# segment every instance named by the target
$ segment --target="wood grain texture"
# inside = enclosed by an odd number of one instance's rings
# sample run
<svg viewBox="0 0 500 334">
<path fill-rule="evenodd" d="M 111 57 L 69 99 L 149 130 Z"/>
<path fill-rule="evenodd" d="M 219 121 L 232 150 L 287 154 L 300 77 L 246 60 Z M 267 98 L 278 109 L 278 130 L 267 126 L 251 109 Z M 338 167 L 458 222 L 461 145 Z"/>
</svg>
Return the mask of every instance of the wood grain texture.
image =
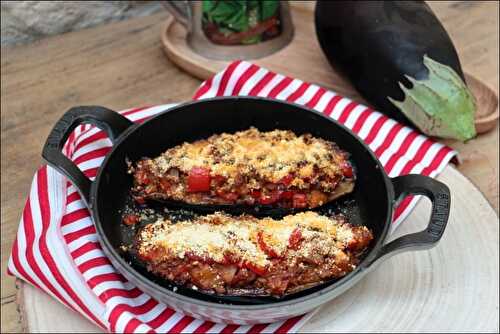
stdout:
<svg viewBox="0 0 500 334">
<path fill-rule="evenodd" d="M 200 81 L 185 73 L 169 62 L 165 57 L 158 38 L 160 26 L 169 14 L 162 13 L 154 16 L 130 20 L 44 39 L 31 45 L 1 49 L 1 234 L 1 284 L 2 310 L 1 333 L 5 328 L 11 331 L 21 331 L 13 298 L 16 292 L 13 278 L 5 274 L 9 255 L 32 178 L 37 168 L 43 163 L 40 155 L 43 144 L 51 128 L 68 108 L 78 105 L 103 105 L 116 110 L 137 106 L 187 100 L 191 98 Z"/>
<path fill-rule="evenodd" d="M 314 31 L 312 11 L 301 7 L 293 6 L 292 15 L 295 31 L 292 44 L 278 52 L 266 57 L 249 61 L 258 65 L 272 70 L 276 72 L 330 88 L 341 94 L 349 96 L 359 101 L 364 101 L 348 81 L 336 72 L 332 70 L 326 58 L 321 51 Z M 230 63 L 226 61 L 208 60 L 192 51 L 186 42 L 186 30 L 171 17 L 166 23 L 162 31 L 161 38 L 168 57 L 181 67 L 201 79 L 206 79 L 225 68 Z"/>
<path fill-rule="evenodd" d="M 312 11 L 299 9 L 295 6 L 291 6 L 296 29 L 294 38 L 288 46 L 272 55 L 250 61 L 268 69 L 278 69 L 277 73 L 284 73 L 293 78 L 299 78 L 347 95 L 359 102 L 367 104 L 367 101 L 357 94 L 351 84 L 347 81 L 327 63 L 317 42 L 307 37 L 315 34 L 312 22 Z M 170 17 L 162 30 L 161 37 L 168 58 L 178 66 L 194 76 L 203 80 L 208 79 L 228 66 L 233 61 L 215 61 L 197 54 L 187 43 L 186 29 L 172 17 Z M 476 100 L 475 125 L 477 134 L 481 134 L 489 131 L 496 127 L 499 119 L 498 98 L 493 90 L 469 73 L 465 73 L 465 80 Z M 311 69 L 315 69 L 314 73 Z"/>
<path fill-rule="evenodd" d="M 458 167 L 462 172 L 472 178 L 498 211 L 498 152 L 498 63 L 483 63 L 475 65 L 469 71 L 467 55 L 471 45 L 477 50 L 477 40 L 474 44 L 461 46 L 456 43 L 466 75 L 466 79 L 478 102 L 478 111 L 476 115 L 476 129 L 483 134 L 466 144 L 451 140 L 445 140 L 446 144 L 457 149 L 464 164 Z M 277 72 L 323 86 L 363 103 L 368 104 L 353 88 L 351 84 L 329 65 L 319 46 L 318 41 L 314 38 L 313 13 L 313 2 L 292 2 L 292 15 L 296 31 L 292 44 L 277 53 L 261 59 L 250 60 L 254 63 Z M 198 55 L 190 49 L 185 40 L 186 30 L 171 17 L 163 27 L 161 37 L 167 56 L 180 67 L 199 78 L 205 79 L 225 68 L 229 62 L 209 60 Z M 453 41 L 464 37 L 484 40 L 485 46 L 496 38 L 496 55 L 498 55 L 498 33 L 487 36 L 483 31 L 490 26 L 486 20 L 480 28 L 477 21 L 473 19 L 476 24 L 468 30 L 461 30 L 454 37 L 454 29 L 462 28 L 458 21 L 462 16 L 453 16 L 455 11 L 478 13 L 479 8 L 488 8 L 495 9 L 493 3 L 477 2 L 472 3 L 430 2 L 432 6 L 452 36 Z M 483 82 L 483 77 L 476 74 L 476 67 L 491 66 L 492 71 L 496 70 L 496 75 Z M 496 14 L 491 15 L 498 24 L 498 3 L 496 3 Z M 469 161 L 477 161 L 480 156 L 480 166 L 468 164 Z M 477 147 L 483 148 L 478 152 Z M 492 183 L 492 178 L 497 182 Z M 449 21 L 453 19 L 453 24 Z"/>
<path fill-rule="evenodd" d="M 452 167 L 448 166 L 438 179 L 449 185 L 452 197 L 451 217 L 443 237 L 439 244 L 431 250 L 409 252 L 392 257 L 362 279 L 358 284 L 336 299 L 320 308 L 300 331 L 304 333 L 361 332 L 458 332 L 498 332 L 499 265 L 498 236 L 499 230 L 498 217 L 486 200 L 473 184 Z M 60 332 L 102 332 L 99 328 L 31 286 L 24 284 L 21 302 L 25 325 L 29 330 Z M 404 223 L 397 229 L 391 239 L 424 229 L 428 222 L 431 202 L 422 200 Z M 66 322 L 57 321 L 62 315 Z M 466 247 L 472 243 L 474 247 Z"/>
<path fill-rule="evenodd" d="M 21 282 L 22 288 L 19 293 L 18 302 L 20 306 L 20 312 L 22 315 L 21 324 L 23 329 L 27 332 L 48 333 L 46 332 L 57 333 L 105 333 L 101 328 L 89 321 L 79 314 L 73 311 L 43 292 L 26 283 Z M 59 321 L 62 317 L 65 321 Z M 50 310 L 48 313 L 46 310 Z"/>
<path fill-rule="evenodd" d="M 1 269 L 1 332 L 21 332 L 22 328 L 16 311 L 14 278 L 5 275 L 7 261 L 33 174 L 42 163 L 40 155 L 43 142 L 57 119 L 71 106 L 86 104 L 98 104 L 118 109 L 147 104 L 156 104 L 189 99 L 201 82 L 177 68 L 164 55 L 159 37 L 161 29 L 168 15 L 163 13 L 148 17 L 134 19 L 44 39 L 30 45 L 1 49 Z M 430 3 L 450 34 L 458 50 L 465 70 L 485 82 L 498 94 L 498 59 L 499 55 L 498 38 L 498 2 L 453 2 L 431 2 Z M 495 130 L 465 144 L 455 143 L 450 144 L 460 151 L 463 162 L 458 169 L 474 182 L 498 212 L 498 125 Z M 313 6 L 306 2 L 303 6 Z"/>
<path fill-rule="evenodd" d="M 292 2 L 290 7 L 295 27 L 295 33 L 291 43 L 281 50 L 269 56 L 248 60 L 264 68 L 273 69 L 277 72 L 296 78 L 315 83 L 332 90 L 349 96 L 360 102 L 367 103 L 354 89 L 350 83 L 336 70 L 332 69 L 322 52 L 316 39 L 309 38 L 315 35 L 313 12 L 314 7 Z M 200 55 L 188 45 L 186 29 L 171 16 L 166 22 L 161 34 L 161 39 L 168 57 L 172 61 L 187 72 L 203 80 L 208 79 L 228 66 L 232 61 L 218 61 Z M 497 125 L 499 117 L 498 98 L 493 90 L 481 81 L 470 74 L 465 72 L 465 79 L 468 85 L 476 99 L 478 108 L 475 114 L 476 132 L 481 133 L 489 131 Z"/>
</svg>

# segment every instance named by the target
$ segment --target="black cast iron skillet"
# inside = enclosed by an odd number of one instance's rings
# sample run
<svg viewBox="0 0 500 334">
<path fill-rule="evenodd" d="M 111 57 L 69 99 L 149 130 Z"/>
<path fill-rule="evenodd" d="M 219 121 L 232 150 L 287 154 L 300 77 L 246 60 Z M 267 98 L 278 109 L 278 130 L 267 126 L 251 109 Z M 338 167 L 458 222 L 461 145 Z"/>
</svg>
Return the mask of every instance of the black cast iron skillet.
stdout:
<svg viewBox="0 0 500 334">
<path fill-rule="evenodd" d="M 47 139 L 42 156 L 48 163 L 69 178 L 78 189 L 91 212 L 103 249 L 115 267 L 134 284 L 161 300 L 179 298 L 184 302 L 203 301 L 215 303 L 252 305 L 300 301 L 331 292 L 336 289 L 343 291 L 359 280 L 361 276 L 379 260 L 401 251 L 416 249 L 427 249 L 435 245 L 441 238 L 449 216 L 450 196 L 448 188 L 443 184 L 431 178 L 419 175 L 407 175 L 390 179 L 372 152 L 359 138 L 342 125 L 323 115 L 300 106 L 276 100 L 246 97 L 226 97 L 202 100 L 177 106 L 153 117 L 140 125 L 135 124 L 117 113 L 105 108 L 96 106 L 76 107 L 71 109 L 58 121 Z M 246 129 L 253 125 L 263 131 L 278 129 L 289 129 L 299 135 L 306 132 L 318 137 L 333 141 L 349 153 L 356 170 L 357 178 L 354 192 L 320 208 L 322 212 L 343 212 L 353 225 L 365 225 L 373 231 L 374 239 L 357 268 L 343 278 L 326 282 L 320 285 L 279 298 L 264 296 L 223 296 L 213 295 L 171 284 L 148 273 L 141 265 L 122 253 L 118 248 L 123 244 L 130 243 L 131 233 L 124 230 L 121 220 L 121 212 L 129 199 L 129 191 L 132 185 L 132 177 L 126 173 L 126 158 L 135 161 L 143 157 L 155 157 L 167 149 L 185 141 L 189 142 L 223 132 L 233 132 Z M 92 182 L 60 151 L 72 130 L 81 123 L 91 123 L 106 131 L 114 145 L 102 164 L 95 180 Z M 428 227 L 423 231 L 403 236 L 387 244 L 385 240 L 392 220 L 393 209 L 399 201 L 410 194 L 426 195 L 432 201 L 432 211 Z"/>
</svg>

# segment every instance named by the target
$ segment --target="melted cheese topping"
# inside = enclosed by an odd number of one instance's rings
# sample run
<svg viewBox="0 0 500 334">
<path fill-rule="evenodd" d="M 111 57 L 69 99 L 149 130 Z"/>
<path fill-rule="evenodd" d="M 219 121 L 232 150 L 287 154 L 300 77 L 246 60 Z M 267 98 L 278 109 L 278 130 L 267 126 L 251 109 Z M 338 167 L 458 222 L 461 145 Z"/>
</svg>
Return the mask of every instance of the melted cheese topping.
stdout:
<svg viewBox="0 0 500 334">
<path fill-rule="evenodd" d="M 219 175 L 226 177 L 230 183 L 239 175 L 253 175 L 257 174 L 258 178 L 271 182 L 276 183 L 289 174 L 295 173 L 296 177 L 290 182 L 292 186 L 300 187 L 304 186 L 303 178 L 311 178 L 319 171 L 331 178 L 342 175 L 341 165 L 347 160 L 345 154 L 337 148 L 335 144 L 322 139 L 315 138 L 308 134 L 297 136 L 292 131 L 278 130 L 267 132 L 261 132 L 253 127 L 247 130 L 230 134 L 224 133 L 191 143 L 184 143 L 168 150 L 159 157 L 149 161 L 159 175 L 166 173 L 171 168 L 175 168 L 187 174 L 194 167 L 203 167 L 209 169 L 212 176 Z M 251 177 L 248 179 L 250 188 L 255 178 Z"/>
<path fill-rule="evenodd" d="M 241 261 L 249 262 L 261 267 L 267 267 L 271 265 L 269 250 L 288 261 L 296 261 L 301 258 L 315 256 L 338 256 L 354 238 L 351 225 L 345 223 L 342 217 L 330 218 L 311 211 L 287 216 L 280 220 L 269 218 L 257 219 L 250 216 L 233 217 L 222 213 L 217 213 L 191 221 L 183 221 L 174 224 L 167 220 L 161 220 L 147 226 L 140 231 L 139 237 L 138 252 L 143 255 L 153 251 L 156 255 L 154 262 L 159 263 L 174 258 L 184 258 L 187 254 L 209 259 L 219 263 L 224 263 L 227 254 Z M 302 240 L 299 248 L 292 250 L 290 246 L 290 237 L 299 230 Z M 267 248 L 263 249 L 262 240 Z"/>
</svg>

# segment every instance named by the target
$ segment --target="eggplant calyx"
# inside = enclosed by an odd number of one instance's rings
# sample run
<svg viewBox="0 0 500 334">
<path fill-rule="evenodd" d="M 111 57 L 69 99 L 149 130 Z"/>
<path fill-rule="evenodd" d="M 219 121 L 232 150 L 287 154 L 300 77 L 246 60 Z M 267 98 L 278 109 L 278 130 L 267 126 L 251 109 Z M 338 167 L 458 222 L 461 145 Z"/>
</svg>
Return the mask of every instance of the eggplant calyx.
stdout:
<svg viewBox="0 0 500 334">
<path fill-rule="evenodd" d="M 411 121 L 424 133 L 431 136 L 456 139 L 466 141 L 476 136 L 474 117 L 476 106 L 475 98 L 459 75 L 450 67 L 433 60 L 424 54 L 423 62 L 430 74 L 423 80 L 418 80 L 409 76 L 405 76 L 412 84 L 413 88 L 407 88 L 400 81 L 399 84 L 405 96 L 404 101 L 398 101 L 388 96 L 389 101 L 395 105 Z"/>
</svg>

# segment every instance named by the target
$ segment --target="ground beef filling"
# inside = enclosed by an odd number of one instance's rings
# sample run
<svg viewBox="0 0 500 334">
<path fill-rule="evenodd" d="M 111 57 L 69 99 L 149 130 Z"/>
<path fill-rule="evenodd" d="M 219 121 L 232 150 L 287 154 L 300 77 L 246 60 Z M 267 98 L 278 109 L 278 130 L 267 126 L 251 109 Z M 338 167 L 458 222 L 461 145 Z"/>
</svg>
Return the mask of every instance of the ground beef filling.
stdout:
<svg viewBox="0 0 500 334">
<path fill-rule="evenodd" d="M 359 261 L 360 254 L 365 251 L 373 237 L 371 232 L 367 228 L 348 224 L 343 216 L 330 217 L 322 216 L 314 212 L 307 212 L 285 217 L 279 221 L 269 218 L 258 219 L 248 216 L 235 217 L 219 213 L 189 221 L 179 222 L 174 224 L 167 220 L 162 220 L 144 227 L 137 235 L 136 248 L 139 258 L 147 264 L 149 270 L 162 277 L 178 284 L 209 292 L 220 294 L 245 294 L 281 296 L 288 293 L 298 291 L 330 279 L 341 277 L 354 270 Z"/>
<path fill-rule="evenodd" d="M 140 160 L 134 166 L 130 166 L 129 171 L 134 177 L 133 197 L 139 202 L 149 199 L 166 200 L 176 200 L 191 204 L 220 204 L 269 205 L 287 208 L 314 208 L 326 203 L 353 190 L 355 175 L 346 153 L 342 151 L 333 143 L 307 135 L 297 136 L 289 131 L 277 130 L 263 133 L 253 128 L 248 130 L 231 134 L 214 135 L 208 139 L 180 145 L 168 150 L 158 158 Z"/>
</svg>

